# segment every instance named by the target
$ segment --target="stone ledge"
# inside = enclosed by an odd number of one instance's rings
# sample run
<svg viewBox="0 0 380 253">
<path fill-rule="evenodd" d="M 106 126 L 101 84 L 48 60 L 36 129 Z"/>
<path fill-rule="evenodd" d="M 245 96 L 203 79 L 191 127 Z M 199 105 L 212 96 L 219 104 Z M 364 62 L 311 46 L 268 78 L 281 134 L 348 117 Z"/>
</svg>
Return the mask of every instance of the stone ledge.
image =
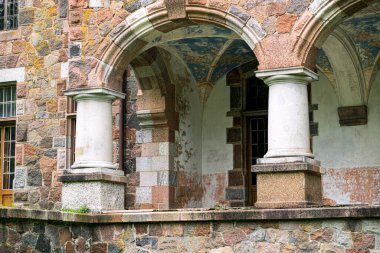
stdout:
<svg viewBox="0 0 380 253">
<path fill-rule="evenodd" d="M 302 171 L 307 172 L 320 173 L 320 168 L 319 166 L 308 163 L 280 163 L 278 164 L 265 164 L 253 165 L 251 168 L 252 172 L 259 173 L 267 173 L 286 172 L 298 172 Z"/>
<path fill-rule="evenodd" d="M 123 176 L 113 175 L 101 173 L 94 173 L 90 174 L 86 173 L 80 173 L 76 174 L 64 174 L 58 177 L 59 182 L 71 183 L 78 182 L 99 181 L 117 183 L 121 183 L 126 184 L 127 182 L 127 177 Z"/>
<path fill-rule="evenodd" d="M 312 206 L 317 206 L 320 204 L 313 202 L 309 201 L 305 201 L 293 202 L 287 201 L 285 202 L 266 202 L 260 203 L 262 202 L 257 202 L 255 203 L 255 207 L 260 208 L 302 208 L 306 208 Z"/>
<path fill-rule="evenodd" d="M 292 209 L 252 209 L 244 208 L 224 210 L 219 211 L 206 209 L 192 210 L 182 210 L 164 211 L 144 210 L 111 212 L 100 214 L 79 214 L 54 211 L 6 208 L 0 208 L 0 219 L 15 219 L 22 220 L 24 219 L 57 222 L 88 223 L 92 224 L 115 223 L 128 223 L 187 222 L 214 221 L 256 221 L 279 220 L 337 219 L 342 218 L 380 218 L 380 205 L 376 206 L 356 206 L 334 207 L 320 207 Z"/>
<path fill-rule="evenodd" d="M 87 88 L 78 88 L 65 90 L 64 93 L 65 96 L 73 96 L 87 94 L 93 94 L 110 95 L 120 99 L 124 99 L 125 98 L 125 94 L 115 90 L 105 87 L 89 87 L 91 88 L 85 87 Z"/>
<path fill-rule="evenodd" d="M 321 164 L 320 162 L 314 159 L 308 157 L 302 156 L 299 156 L 295 157 L 286 157 L 266 158 L 261 158 L 257 159 L 257 163 L 258 165 L 275 164 L 294 163 L 306 163 L 311 164 L 316 166 L 320 166 Z"/>
</svg>

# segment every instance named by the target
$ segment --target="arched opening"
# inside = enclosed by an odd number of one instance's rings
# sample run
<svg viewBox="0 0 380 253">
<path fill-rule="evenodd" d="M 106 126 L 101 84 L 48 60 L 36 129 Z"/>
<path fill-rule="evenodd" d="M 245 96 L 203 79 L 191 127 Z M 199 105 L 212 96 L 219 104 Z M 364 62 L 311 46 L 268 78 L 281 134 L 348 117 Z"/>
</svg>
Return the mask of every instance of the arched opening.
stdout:
<svg viewBox="0 0 380 253">
<path fill-rule="evenodd" d="M 176 3 L 178 8 L 165 8 L 161 1 L 161 5 L 140 8 L 130 15 L 110 32 L 94 54 L 85 61 L 81 59 L 71 64 L 84 65 L 89 74 L 85 76 L 79 71 L 71 71 L 70 88 L 65 94 L 74 98 L 78 105 L 76 129 L 81 129 L 77 133 L 73 171 L 67 178 L 73 178 L 75 173 L 84 172 L 96 172 L 108 179 L 99 181 L 98 189 L 108 187 L 110 196 L 100 200 L 108 203 L 91 204 L 96 209 L 112 206 L 119 209 L 123 206 L 128 209 L 163 209 L 197 207 L 213 207 L 219 204 L 229 204 L 226 191 L 228 171 L 233 169 L 232 160 L 233 149 L 226 135 L 227 128 L 233 125 L 233 119 L 227 117 L 228 100 L 218 99 L 228 94 L 225 77 L 230 71 L 256 59 L 253 49 L 265 34 L 258 23 L 249 15 L 236 15 L 204 6 L 197 6 Z M 203 153 L 205 133 L 214 133 L 215 125 L 218 125 L 219 134 L 207 136 L 208 140 L 219 144 L 217 149 L 228 152 L 217 161 L 213 153 Z M 221 115 L 209 127 L 205 127 L 205 112 L 211 107 L 216 108 L 215 114 Z M 65 205 L 77 205 L 77 200 L 72 204 L 70 197 L 75 185 L 69 183 L 63 194 Z M 212 104 L 209 99 L 211 93 L 217 94 Z M 124 202 L 114 200 L 125 195 Z M 93 127 L 90 122 L 95 122 L 100 127 Z M 89 151 L 88 147 L 98 147 Z M 97 137 L 93 138 L 92 130 Z M 97 113 L 92 109 L 97 107 Z M 243 193 L 242 200 L 246 198 Z"/>
<path fill-rule="evenodd" d="M 109 86 L 117 88 L 116 82 L 120 77 L 114 77 L 122 72 L 120 68 L 130 65 L 130 69 L 126 72 L 122 89 L 127 95 L 122 117 L 124 137 L 119 149 L 123 150 L 124 167 L 130 182 L 126 191 L 126 208 L 157 208 L 161 209 L 172 208 L 211 207 L 230 204 L 226 192 L 228 185 L 228 171 L 233 170 L 234 146 L 227 139 L 227 129 L 233 127 L 234 119 L 226 114 L 230 111 L 230 91 L 226 76 L 230 71 L 253 61 L 257 61 L 250 46 L 237 34 L 229 28 L 209 23 L 194 23 L 184 22 L 164 33 L 157 33 L 146 34 L 153 42 L 145 44 L 132 59 L 117 60 L 117 68 L 113 69 L 113 74 L 108 76 Z M 129 52 L 129 46 L 124 51 Z"/>
<path fill-rule="evenodd" d="M 380 163 L 378 155 L 374 153 L 380 146 L 377 136 L 380 117 L 378 113 L 380 104 L 376 101 L 378 87 L 380 46 L 380 3 L 373 1 L 371 6 L 362 6 L 362 9 L 344 20 L 329 33 L 321 42 L 317 62 L 318 71 L 321 77 L 319 81 L 312 85 L 312 103 L 318 106 L 318 110 L 314 111 L 314 120 L 319 126 L 318 136 L 313 138 L 313 149 L 316 159 L 321 161 L 326 173 L 323 178 L 324 196 L 329 204 L 373 204 L 379 202 L 378 187 L 380 180 Z"/>
</svg>

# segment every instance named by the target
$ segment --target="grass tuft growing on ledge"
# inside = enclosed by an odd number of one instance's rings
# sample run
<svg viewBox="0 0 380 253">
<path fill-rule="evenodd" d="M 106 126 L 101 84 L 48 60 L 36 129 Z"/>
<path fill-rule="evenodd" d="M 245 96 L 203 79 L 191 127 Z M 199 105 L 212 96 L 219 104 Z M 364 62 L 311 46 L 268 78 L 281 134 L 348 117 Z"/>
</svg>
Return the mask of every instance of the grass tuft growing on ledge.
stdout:
<svg viewBox="0 0 380 253">
<path fill-rule="evenodd" d="M 64 212 L 77 213 L 82 213 L 80 214 L 90 213 L 90 208 L 86 205 L 81 205 L 78 209 L 67 208 L 63 208 L 60 210 Z"/>
</svg>

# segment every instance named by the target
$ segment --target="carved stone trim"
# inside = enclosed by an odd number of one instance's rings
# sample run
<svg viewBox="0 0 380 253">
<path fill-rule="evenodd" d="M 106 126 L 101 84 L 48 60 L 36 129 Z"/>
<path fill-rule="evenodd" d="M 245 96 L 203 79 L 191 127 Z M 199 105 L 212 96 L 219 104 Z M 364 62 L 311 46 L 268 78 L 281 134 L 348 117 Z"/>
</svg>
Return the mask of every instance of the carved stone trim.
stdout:
<svg viewBox="0 0 380 253">
<path fill-rule="evenodd" d="M 164 3 L 166 7 L 168 14 L 169 19 L 172 20 L 182 19 L 186 18 L 186 1 L 184 0 L 165 0 Z"/>
<path fill-rule="evenodd" d="M 234 127 L 235 128 L 227 128 L 227 144 L 237 144 L 241 143 L 242 139 L 241 134 L 242 136 L 241 129 L 242 128 L 238 128 Z"/>
<path fill-rule="evenodd" d="M 109 88 L 103 87 L 98 87 L 94 88 L 85 88 L 71 89 L 64 91 L 64 95 L 71 97 L 69 96 L 88 95 L 100 95 L 98 96 L 107 95 L 112 96 L 116 98 L 124 99 L 125 98 L 125 94 L 118 91 L 113 90 Z"/>
<path fill-rule="evenodd" d="M 368 123 L 367 112 L 367 106 L 363 105 L 362 106 L 358 106 L 340 107 L 338 109 L 339 120 L 340 126 L 349 126 L 364 125 Z"/>
<path fill-rule="evenodd" d="M 232 109 L 228 112 L 227 113 L 227 117 L 240 117 L 241 115 L 241 109 Z"/>
<path fill-rule="evenodd" d="M 127 177 L 123 176 L 116 175 L 112 175 L 101 173 L 95 173 L 91 174 L 85 173 L 81 173 L 83 174 L 64 174 L 58 177 L 58 180 L 61 182 L 73 183 L 74 182 L 98 181 L 110 182 L 115 183 L 119 183 L 126 184 L 127 182 Z"/>
<path fill-rule="evenodd" d="M 152 128 L 162 126 L 167 126 L 168 124 L 168 120 L 165 111 L 159 110 L 144 110 L 140 111 L 137 111 L 137 116 L 139 121 L 142 128 Z"/>
<path fill-rule="evenodd" d="M 254 69 L 252 70 L 251 70 L 242 74 L 242 77 L 245 79 L 251 78 L 255 76 L 255 74 L 256 70 Z"/>
</svg>

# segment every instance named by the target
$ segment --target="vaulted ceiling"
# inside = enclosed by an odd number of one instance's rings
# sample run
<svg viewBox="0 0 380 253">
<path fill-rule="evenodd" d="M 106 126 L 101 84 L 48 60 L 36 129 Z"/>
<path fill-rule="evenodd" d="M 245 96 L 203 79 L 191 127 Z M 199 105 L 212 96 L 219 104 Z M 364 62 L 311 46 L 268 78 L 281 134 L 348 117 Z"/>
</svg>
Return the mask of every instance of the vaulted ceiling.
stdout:
<svg viewBox="0 0 380 253">
<path fill-rule="evenodd" d="M 152 48 L 162 49 L 179 58 L 187 68 L 197 83 L 203 83 L 208 82 L 213 83 L 231 70 L 239 66 L 255 59 L 252 49 L 235 33 L 230 30 L 212 25 L 193 24 L 188 26 L 178 28 L 167 33 L 163 33 L 152 37 L 146 48 L 146 52 L 150 52 Z"/>
<path fill-rule="evenodd" d="M 370 92 L 374 79 L 380 68 L 380 1 L 371 6 L 367 7 L 346 20 L 335 29 L 327 39 L 320 50 L 317 62 L 318 67 L 331 81 L 337 94 L 340 106 L 362 105 L 367 104 Z"/>
</svg>

